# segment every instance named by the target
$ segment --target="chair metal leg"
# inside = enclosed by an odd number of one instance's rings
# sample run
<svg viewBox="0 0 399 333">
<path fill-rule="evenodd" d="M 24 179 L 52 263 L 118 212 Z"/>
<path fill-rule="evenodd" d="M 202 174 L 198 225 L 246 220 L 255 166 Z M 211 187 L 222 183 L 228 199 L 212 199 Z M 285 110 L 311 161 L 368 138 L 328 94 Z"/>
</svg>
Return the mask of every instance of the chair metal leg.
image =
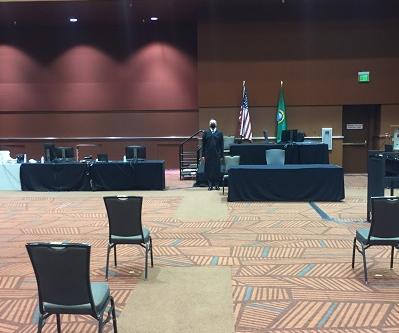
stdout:
<svg viewBox="0 0 399 333">
<path fill-rule="evenodd" d="M 103 323 L 103 319 L 102 314 L 101 317 L 97 320 L 99 321 L 98 326 L 98 333 L 103 333 L 103 328 L 104 324 Z"/>
<path fill-rule="evenodd" d="M 116 244 L 114 244 L 114 265 L 116 268 L 117 264 L 117 257 L 116 248 Z"/>
<path fill-rule="evenodd" d="M 366 258 L 365 249 L 363 245 L 364 244 L 361 244 L 362 248 L 361 253 L 363 257 L 364 272 L 365 278 L 365 282 L 367 285 L 368 281 L 367 267 Z"/>
<path fill-rule="evenodd" d="M 57 333 L 61 333 L 61 323 L 60 314 L 56 314 L 57 324 Z"/>
<path fill-rule="evenodd" d="M 37 333 L 41 333 L 42 331 L 42 329 L 44 325 L 44 320 L 42 315 L 40 315 L 38 321 L 38 328 Z"/>
<path fill-rule="evenodd" d="M 155 266 L 153 264 L 153 250 L 152 243 L 152 239 L 150 236 L 150 249 L 151 253 L 150 251 L 151 255 L 151 267 Z"/>
<path fill-rule="evenodd" d="M 115 309 L 115 304 L 114 300 L 112 296 L 110 296 L 110 301 L 112 309 L 112 315 L 113 325 L 113 329 L 114 333 L 117 333 L 117 325 Z"/>
<path fill-rule="evenodd" d="M 354 269 L 355 262 L 355 258 L 356 244 L 356 239 L 355 237 L 353 243 L 353 247 L 352 262 L 352 269 Z"/>
<path fill-rule="evenodd" d="M 394 246 L 392 246 L 391 249 L 391 256 L 390 269 L 393 269 L 393 265 L 394 253 Z"/>
<path fill-rule="evenodd" d="M 147 279 L 148 275 L 148 259 L 149 245 L 147 244 L 145 244 L 145 279 Z"/>
<path fill-rule="evenodd" d="M 109 264 L 109 258 L 111 249 L 111 245 L 109 244 L 108 243 L 107 253 L 106 268 L 106 279 L 108 280 Z"/>
</svg>

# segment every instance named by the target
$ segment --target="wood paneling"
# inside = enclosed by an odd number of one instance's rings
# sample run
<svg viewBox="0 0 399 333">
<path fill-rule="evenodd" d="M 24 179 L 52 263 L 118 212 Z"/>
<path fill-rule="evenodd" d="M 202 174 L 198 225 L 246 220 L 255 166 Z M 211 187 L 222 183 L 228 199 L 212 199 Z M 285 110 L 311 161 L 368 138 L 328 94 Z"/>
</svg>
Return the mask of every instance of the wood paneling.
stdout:
<svg viewBox="0 0 399 333">
<path fill-rule="evenodd" d="M 349 20 L 337 21 L 301 20 L 256 23 L 252 22 L 242 22 L 223 24 L 203 23 L 198 28 L 198 83 L 200 107 L 219 107 L 238 106 L 241 98 L 242 80 L 246 80 L 251 106 L 269 106 L 277 104 L 280 79 L 285 82 L 286 102 L 290 105 L 333 105 L 356 104 L 380 104 L 399 103 L 399 97 L 395 89 L 399 84 L 399 45 L 391 41 L 399 39 L 399 20 L 373 20 Z M 369 69 L 371 80 L 370 84 L 358 84 L 356 72 Z"/>
</svg>

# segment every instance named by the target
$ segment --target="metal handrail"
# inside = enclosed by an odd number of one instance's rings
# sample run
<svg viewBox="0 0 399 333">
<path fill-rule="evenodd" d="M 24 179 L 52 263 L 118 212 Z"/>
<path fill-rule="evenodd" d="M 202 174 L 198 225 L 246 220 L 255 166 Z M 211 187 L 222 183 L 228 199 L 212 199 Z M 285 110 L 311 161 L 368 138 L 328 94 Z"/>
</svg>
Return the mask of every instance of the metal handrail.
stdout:
<svg viewBox="0 0 399 333">
<path fill-rule="evenodd" d="M 200 133 L 202 133 L 205 131 L 203 130 L 198 130 L 198 131 L 188 138 L 181 143 L 180 146 L 184 145 L 184 144 L 193 138 Z"/>
<path fill-rule="evenodd" d="M 194 138 L 200 133 L 202 133 L 205 131 L 203 130 L 198 130 L 197 132 L 192 135 L 188 138 L 183 141 L 179 146 L 179 164 L 180 180 L 182 180 L 182 168 L 183 158 L 184 148 L 184 144 L 188 142 Z M 197 156 L 196 164 L 198 169 L 198 164 L 199 154 L 200 148 L 197 148 L 196 152 Z M 198 136 L 197 139 L 199 139 Z"/>
</svg>

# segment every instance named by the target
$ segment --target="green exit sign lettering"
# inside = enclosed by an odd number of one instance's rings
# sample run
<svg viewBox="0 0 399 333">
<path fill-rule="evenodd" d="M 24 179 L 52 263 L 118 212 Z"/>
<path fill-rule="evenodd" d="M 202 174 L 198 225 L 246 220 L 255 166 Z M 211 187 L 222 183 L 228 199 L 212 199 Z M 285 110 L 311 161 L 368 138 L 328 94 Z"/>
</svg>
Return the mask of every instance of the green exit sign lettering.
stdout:
<svg viewBox="0 0 399 333">
<path fill-rule="evenodd" d="M 362 71 L 358 72 L 358 82 L 361 83 L 368 83 L 370 80 L 370 72 L 368 71 Z"/>
</svg>

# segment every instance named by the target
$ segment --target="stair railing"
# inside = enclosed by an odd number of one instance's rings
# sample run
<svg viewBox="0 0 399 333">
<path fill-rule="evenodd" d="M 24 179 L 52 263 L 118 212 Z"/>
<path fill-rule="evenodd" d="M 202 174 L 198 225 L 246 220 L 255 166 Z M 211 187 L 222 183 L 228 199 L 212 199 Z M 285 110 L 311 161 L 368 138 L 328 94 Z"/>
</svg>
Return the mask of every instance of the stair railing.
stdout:
<svg viewBox="0 0 399 333">
<path fill-rule="evenodd" d="M 180 176 L 180 180 L 184 179 L 183 178 L 183 168 L 184 168 L 183 164 L 185 163 L 184 159 L 185 149 L 184 151 L 185 144 L 189 143 L 190 141 L 194 139 L 198 139 L 197 140 L 201 138 L 202 137 L 198 136 L 199 134 L 204 132 L 203 130 L 199 130 L 183 141 L 179 146 L 179 162 Z M 198 170 L 199 160 L 201 156 L 200 151 L 201 151 L 201 147 L 198 143 L 196 150 L 197 151 L 192 151 L 192 153 L 195 153 L 196 159 L 196 170 L 197 168 Z"/>
</svg>

